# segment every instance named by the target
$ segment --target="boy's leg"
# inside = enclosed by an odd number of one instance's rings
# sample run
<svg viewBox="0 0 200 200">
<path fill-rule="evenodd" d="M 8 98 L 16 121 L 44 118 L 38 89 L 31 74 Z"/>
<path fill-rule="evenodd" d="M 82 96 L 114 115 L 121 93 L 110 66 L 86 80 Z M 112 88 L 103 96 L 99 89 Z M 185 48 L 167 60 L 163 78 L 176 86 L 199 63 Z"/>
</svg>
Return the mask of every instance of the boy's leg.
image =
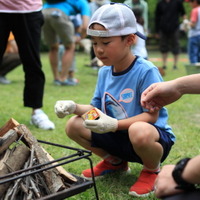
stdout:
<svg viewBox="0 0 200 200">
<path fill-rule="evenodd" d="M 91 144 L 91 131 L 83 126 L 83 121 L 81 117 L 75 116 L 68 120 L 66 127 L 66 133 L 68 136 L 70 138 L 80 145 L 86 149 L 91 151 L 95 154 L 103 159 L 103 161 L 102 161 L 96 165 L 93 169 L 95 178 L 101 177 L 106 174 L 111 173 L 118 171 L 127 171 L 131 170 L 128 167 L 128 162 L 124 161 L 117 157 L 109 154 L 104 150 L 100 148 L 92 147 Z M 87 169 L 82 172 L 82 176 L 89 180 L 92 179 L 92 174 L 91 169 Z"/>
<path fill-rule="evenodd" d="M 130 126 L 129 131 L 129 137 L 135 151 L 142 161 L 144 166 L 143 170 L 142 170 L 138 179 L 134 185 L 130 188 L 129 194 L 133 196 L 147 196 L 151 192 L 154 190 L 154 183 L 158 173 L 160 169 L 160 161 L 162 157 L 163 153 L 163 149 L 160 143 L 158 143 L 159 138 L 159 134 L 156 128 L 150 124 L 142 122 L 137 122 Z"/>
</svg>

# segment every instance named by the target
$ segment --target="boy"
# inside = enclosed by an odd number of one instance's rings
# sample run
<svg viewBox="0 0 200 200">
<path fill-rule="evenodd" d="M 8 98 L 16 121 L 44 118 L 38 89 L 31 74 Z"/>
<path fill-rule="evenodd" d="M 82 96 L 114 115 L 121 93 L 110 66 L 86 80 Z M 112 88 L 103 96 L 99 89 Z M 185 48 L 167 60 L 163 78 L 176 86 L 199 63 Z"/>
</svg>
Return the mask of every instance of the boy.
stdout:
<svg viewBox="0 0 200 200">
<path fill-rule="evenodd" d="M 142 108 L 140 104 L 140 95 L 149 85 L 155 82 L 161 82 L 162 78 L 159 73 L 157 68 L 150 62 L 140 57 L 134 56 L 131 51 L 131 47 L 135 42 L 137 35 L 142 38 L 146 38 L 141 33 L 137 32 L 136 19 L 131 9 L 124 4 L 111 3 L 100 7 L 93 15 L 87 28 L 87 32 L 91 37 L 96 56 L 106 65 L 99 70 L 98 79 L 94 96 L 90 105 L 80 105 L 71 100 L 65 101 L 57 101 L 55 107 L 55 111 L 58 117 L 62 118 L 69 114 L 77 114 L 69 120 L 66 127 L 66 132 L 69 137 L 83 147 L 91 151 L 102 158 L 103 160 L 94 167 L 94 174 L 95 178 L 101 177 L 106 174 L 118 171 L 129 171 L 128 162 L 136 162 L 143 165 L 143 169 L 137 181 L 130 189 L 129 194 L 135 196 L 146 196 L 154 190 L 154 182 L 160 169 L 160 164 L 167 156 L 174 142 L 175 138 L 170 126 L 167 125 L 167 112 L 165 108 L 161 109 L 160 112 L 156 112 L 150 113 Z M 83 119 L 82 115 L 93 108 L 97 108 L 99 118 L 95 120 Z M 82 176 L 88 179 L 92 178 L 91 170 L 87 169 L 82 172 Z"/>
</svg>

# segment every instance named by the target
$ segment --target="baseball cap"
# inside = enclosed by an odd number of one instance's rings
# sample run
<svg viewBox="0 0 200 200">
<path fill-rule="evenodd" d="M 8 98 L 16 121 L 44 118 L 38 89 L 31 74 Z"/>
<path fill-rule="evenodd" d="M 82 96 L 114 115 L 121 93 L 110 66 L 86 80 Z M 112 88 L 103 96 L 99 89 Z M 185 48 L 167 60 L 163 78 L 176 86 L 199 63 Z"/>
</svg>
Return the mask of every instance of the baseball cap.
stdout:
<svg viewBox="0 0 200 200">
<path fill-rule="evenodd" d="M 109 4 L 105 4 L 95 11 L 90 20 L 87 30 L 87 34 L 91 36 L 102 37 L 122 36 L 132 34 L 134 34 L 145 40 L 146 40 L 146 36 L 141 33 L 137 31 L 137 27 L 135 15 L 134 14 L 130 7 L 129 8 L 126 4 L 118 3 L 111 3 Z M 98 30 L 94 30 L 90 28 L 93 23 L 97 23 L 105 27 L 106 31 Z"/>
</svg>

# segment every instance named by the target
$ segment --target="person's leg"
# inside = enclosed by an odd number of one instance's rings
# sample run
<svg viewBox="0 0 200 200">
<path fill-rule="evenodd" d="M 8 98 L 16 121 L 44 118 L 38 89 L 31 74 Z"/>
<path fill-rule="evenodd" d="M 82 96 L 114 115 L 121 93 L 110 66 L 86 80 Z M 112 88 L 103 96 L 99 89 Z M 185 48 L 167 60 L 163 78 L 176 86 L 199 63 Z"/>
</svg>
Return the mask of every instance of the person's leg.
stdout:
<svg viewBox="0 0 200 200">
<path fill-rule="evenodd" d="M 3 84 L 9 84 L 12 82 L 6 78 L 6 75 L 11 71 L 21 64 L 21 60 L 18 53 L 5 53 L 3 57 L 2 64 L 1 62 L 0 69 L 0 83 Z"/>
<path fill-rule="evenodd" d="M 162 68 L 165 69 L 167 68 L 167 62 L 169 47 L 169 36 L 162 32 L 160 32 L 160 50 L 162 57 Z"/>
<path fill-rule="evenodd" d="M 18 53 L 5 53 L 3 57 L 2 64 L 1 62 L 0 69 L 0 76 L 5 76 L 11 71 L 17 67 L 21 64 L 21 60 Z"/>
<path fill-rule="evenodd" d="M 49 55 L 49 59 L 51 67 L 51 68 L 53 75 L 54 80 L 60 80 L 60 73 L 58 67 L 58 51 L 59 45 L 58 43 L 53 45 L 50 48 Z"/>
<path fill-rule="evenodd" d="M 21 60 L 23 64 L 23 69 L 25 73 L 24 101 L 24 106 L 32 108 L 32 112 L 31 123 L 38 127 L 42 129 L 54 129 L 55 125 L 50 121 L 45 113 L 40 109 L 43 105 L 43 96 L 44 92 L 45 76 L 42 70 L 42 66 L 40 58 L 40 45 L 41 27 L 43 23 L 43 16 L 41 12 L 33 12 L 35 13 L 19 14 L 13 14 L 12 17 L 12 31 L 15 37 L 18 47 Z"/>
<path fill-rule="evenodd" d="M 99 148 L 95 148 L 91 146 L 91 131 L 83 126 L 83 120 L 81 117 L 77 116 L 72 116 L 68 121 L 66 127 L 66 133 L 68 137 L 84 148 L 91 151 L 95 154 L 102 158 L 105 156 L 106 156 L 107 152 Z"/>
<path fill-rule="evenodd" d="M 173 57 L 174 61 L 173 69 L 177 69 L 177 66 L 179 58 L 179 54 L 175 54 L 173 55 L 174 59 Z"/>
<path fill-rule="evenodd" d="M 60 73 L 60 78 L 61 82 L 65 82 L 68 76 L 69 72 L 69 70 L 73 62 L 75 50 L 75 43 L 72 43 L 72 44 L 65 46 L 65 50 L 62 58 L 62 69 Z"/>
<path fill-rule="evenodd" d="M 134 149 L 137 154 L 141 159 L 144 167 L 140 174 L 139 178 L 137 180 L 130 189 L 129 194 L 133 196 L 146 196 L 150 194 L 154 189 L 154 183 L 158 173 L 160 169 L 160 164 L 163 153 L 163 149 L 161 144 L 159 142 L 158 144 L 159 138 L 159 133 L 157 129 L 153 126 L 150 124 L 142 122 L 136 122 L 129 127 L 129 137 Z"/>
<path fill-rule="evenodd" d="M 171 47 L 173 55 L 174 62 L 173 65 L 173 69 L 177 69 L 178 60 L 179 58 L 180 48 L 180 44 L 179 39 L 180 35 L 179 30 L 176 30 L 175 32 L 171 34 Z"/>
<path fill-rule="evenodd" d="M 60 13 L 60 17 L 57 19 L 52 19 L 53 26 L 54 30 L 57 34 L 58 35 L 60 40 L 64 46 L 65 47 L 62 58 L 62 67 L 60 73 L 60 80 L 62 85 L 65 85 L 66 80 L 68 76 L 69 70 L 72 65 L 74 57 L 75 49 L 74 27 L 73 23 L 72 23 L 67 15 L 61 11 L 59 11 Z"/>
<path fill-rule="evenodd" d="M 86 149 L 91 151 L 98 156 L 104 160 L 100 162 L 95 166 L 93 168 L 95 178 L 98 178 L 104 176 L 104 175 L 109 173 L 113 173 L 117 171 L 124 171 L 126 172 L 130 170 L 128 167 L 128 162 L 123 160 L 116 156 L 110 154 L 105 150 L 103 148 L 97 147 L 93 147 L 92 144 L 92 134 L 90 130 L 85 128 L 83 125 L 83 120 L 81 117 L 75 116 L 68 120 L 66 127 L 66 132 L 67 136 L 78 144 Z M 87 169 L 82 172 L 82 176 L 87 179 L 90 180 L 92 179 L 92 174 L 91 169 Z"/>
<path fill-rule="evenodd" d="M 45 44 L 49 47 L 49 58 L 50 66 L 52 71 L 54 82 L 54 83 L 58 83 L 60 86 L 59 82 L 60 78 L 58 67 L 58 54 L 60 41 L 58 37 L 57 36 L 56 32 L 57 26 L 55 29 L 54 27 L 57 20 L 52 16 L 52 12 L 53 13 L 56 11 L 53 9 L 45 9 L 41 12 L 43 12 L 44 19 L 44 23 L 42 27 L 42 39 L 43 39 Z"/>
<path fill-rule="evenodd" d="M 4 13 L 0 13 L 0 65 L 2 62 L 4 53 L 6 49 L 9 36 L 11 29 L 12 28 L 8 25 L 10 24 L 9 18 L 9 14 Z"/>
<path fill-rule="evenodd" d="M 163 51 L 162 56 L 162 64 L 163 62 L 162 66 L 164 66 L 161 68 L 166 69 L 167 67 L 167 63 L 168 53 L 166 52 L 165 54 Z"/>
<path fill-rule="evenodd" d="M 23 68 L 25 73 L 25 78 L 24 99 L 24 106 L 34 108 L 41 108 L 43 105 L 43 98 L 44 90 L 45 78 L 44 74 L 42 70 L 42 66 L 40 58 L 40 41 L 41 27 L 43 23 L 43 17 L 41 12 L 34 13 L 24 14 L 19 14 L 13 15 L 13 21 L 14 19 L 13 26 L 13 33 L 15 37 L 18 47 L 21 60 L 23 64 Z"/>
<path fill-rule="evenodd" d="M 197 42 L 196 38 L 194 37 L 192 37 L 188 39 L 188 52 L 190 63 L 197 63 L 198 61 L 198 55 L 199 57 L 198 53 L 199 55 L 198 48 L 199 48 Z"/>
</svg>

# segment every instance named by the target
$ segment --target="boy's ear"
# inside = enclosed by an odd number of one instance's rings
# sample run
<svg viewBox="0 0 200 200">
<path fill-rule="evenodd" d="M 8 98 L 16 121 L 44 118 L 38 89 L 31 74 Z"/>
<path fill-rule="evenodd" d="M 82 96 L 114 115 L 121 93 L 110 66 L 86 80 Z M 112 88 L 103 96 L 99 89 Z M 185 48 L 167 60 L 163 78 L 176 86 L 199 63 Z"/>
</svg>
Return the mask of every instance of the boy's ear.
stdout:
<svg viewBox="0 0 200 200">
<path fill-rule="evenodd" d="M 129 36 L 128 34 L 127 40 L 127 44 L 131 46 L 135 44 L 137 40 L 137 36 L 134 34 L 130 34 Z"/>
</svg>

